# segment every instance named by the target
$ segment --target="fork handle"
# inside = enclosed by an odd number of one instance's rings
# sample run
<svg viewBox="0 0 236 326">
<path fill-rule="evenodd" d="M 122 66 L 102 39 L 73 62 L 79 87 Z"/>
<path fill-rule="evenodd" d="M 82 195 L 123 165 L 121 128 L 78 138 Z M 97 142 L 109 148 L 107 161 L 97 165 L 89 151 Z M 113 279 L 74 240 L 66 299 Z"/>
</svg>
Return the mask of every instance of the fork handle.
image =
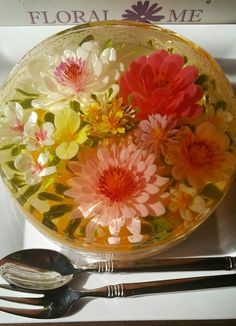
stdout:
<svg viewBox="0 0 236 326">
<path fill-rule="evenodd" d="M 134 283 L 128 283 L 112 285 L 106 286 L 98 289 L 87 291 L 86 292 L 85 296 L 108 297 L 106 298 L 120 297 L 124 297 L 140 295 L 155 293 L 174 292 L 179 291 L 186 291 L 200 289 L 214 288 L 234 286 L 236 285 L 236 273 L 234 274 L 225 275 L 209 276 L 198 277 L 175 279 L 165 280 L 148 282 Z"/>
<path fill-rule="evenodd" d="M 189 271 L 212 270 L 229 270 L 236 269 L 236 257 L 225 256 L 227 257 L 218 257 L 196 258 L 181 258 L 159 259 L 151 259 L 135 261 L 104 261 L 98 262 L 85 266 L 83 269 L 87 271 L 106 272 L 146 272 L 179 271 Z"/>
</svg>

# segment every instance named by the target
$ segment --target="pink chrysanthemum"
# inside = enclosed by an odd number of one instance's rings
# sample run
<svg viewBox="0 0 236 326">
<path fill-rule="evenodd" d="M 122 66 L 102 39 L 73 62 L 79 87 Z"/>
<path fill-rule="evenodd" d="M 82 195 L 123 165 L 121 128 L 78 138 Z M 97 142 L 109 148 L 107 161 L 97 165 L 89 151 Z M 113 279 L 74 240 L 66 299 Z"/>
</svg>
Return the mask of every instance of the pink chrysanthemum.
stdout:
<svg viewBox="0 0 236 326">
<path fill-rule="evenodd" d="M 142 239 L 141 232 L 141 225 L 139 217 L 145 217 L 149 215 L 155 216 L 159 216 L 165 213 L 165 208 L 160 199 L 168 195 L 163 192 L 163 187 L 170 179 L 157 175 L 157 167 L 154 163 L 155 155 L 138 148 L 133 144 L 125 145 L 127 144 L 119 145 L 115 144 L 108 146 L 104 145 L 90 153 L 90 157 L 86 157 L 86 161 L 74 162 L 70 162 L 70 168 L 77 176 L 69 180 L 69 184 L 73 187 L 64 193 L 74 198 L 78 204 L 78 210 L 82 213 L 84 217 L 93 217 L 87 227 L 87 236 L 90 237 L 98 225 L 104 226 L 108 226 L 111 236 L 108 240 L 111 243 L 118 243 L 120 239 L 119 234 L 121 227 L 126 226 L 132 235 L 128 238 L 130 242 L 137 242 Z"/>
<path fill-rule="evenodd" d="M 128 69 L 122 75 L 119 82 L 120 86 L 120 96 L 123 97 L 125 102 L 129 102 L 131 100 L 133 105 L 140 109 L 136 117 L 140 120 L 147 119 L 148 115 L 158 113 L 162 115 L 174 115 L 185 117 L 197 116 L 202 112 L 202 108 L 197 102 L 203 97 L 203 91 L 201 87 L 195 84 L 198 74 L 197 68 L 193 66 L 184 66 L 184 61 L 183 57 L 177 54 L 170 54 L 164 50 L 159 50 L 147 57 L 143 55 L 131 63 Z"/>
<path fill-rule="evenodd" d="M 149 115 L 147 120 L 141 120 L 138 127 L 135 131 L 134 134 L 136 138 L 134 143 L 137 143 L 138 147 L 148 150 L 153 153 L 158 157 L 161 153 L 164 154 L 169 145 L 177 141 L 177 134 L 178 130 L 176 127 L 177 122 L 173 118 L 166 116 L 162 116 L 158 114 L 153 115 Z"/>
</svg>

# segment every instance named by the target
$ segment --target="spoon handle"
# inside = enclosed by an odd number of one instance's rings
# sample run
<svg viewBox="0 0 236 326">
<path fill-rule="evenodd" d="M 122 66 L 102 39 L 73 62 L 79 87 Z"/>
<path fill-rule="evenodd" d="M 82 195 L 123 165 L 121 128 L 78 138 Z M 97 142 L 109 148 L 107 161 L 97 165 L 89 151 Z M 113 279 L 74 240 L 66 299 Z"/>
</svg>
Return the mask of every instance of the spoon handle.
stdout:
<svg viewBox="0 0 236 326">
<path fill-rule="evenodd" d="M 226 256 L 228 257 L 187 258 L 181 258 L 159 259 L 151 259 L 135 261 L 104 261 L 98 262 L 88 265 L 83 268 L 84 271 L 109 272 L 152 272 L 175 271 L 189 271 L 212 270 L 229 270 L 236 269 L 236 257 Z"/>
<path fill-rule="evenodd" d="M 81 296 L 86 296 L 105 297 L 109 298 L 118 297 L 124 297 L 156 293 L 183 291 L 212 288 L 227 287 L 236 286 L 236 274 L 230 274 L 228 275 L 224 275 L 208 276 L 187 278 L 175 279 L 157 281 L 134 283 L 129 283 L 110 285 L 100 288 L 92 290 L 87 290 L 81 293 Z"/>
</svg>

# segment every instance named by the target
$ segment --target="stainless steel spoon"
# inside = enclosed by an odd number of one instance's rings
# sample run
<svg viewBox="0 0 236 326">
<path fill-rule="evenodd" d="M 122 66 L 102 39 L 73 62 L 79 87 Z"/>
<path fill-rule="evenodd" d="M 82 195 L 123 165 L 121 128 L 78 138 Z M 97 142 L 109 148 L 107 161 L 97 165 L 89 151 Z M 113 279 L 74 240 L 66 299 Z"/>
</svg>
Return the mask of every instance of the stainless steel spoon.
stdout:
<svg viewBox="0 0 236 326">
<path fill-rule="evenodd" d="M 236 268 L 236 257 L 186 258 L 158 259 L 152 259 L 128 261 L 103 261 L 81 266 L 77 266 L 69 259 L 61 253 L 47 249 L 26 249 L 11 254 L 0 260 L 0 273 L 5 280 L 10 283 L 24 288 L 36 290 L 49 290 L 58 288 L 63 285 L 69 283 L 74 277 L 83 272 L 135 272 L 186 271 L 209 270 L 230 270 Z"/>
</svg>

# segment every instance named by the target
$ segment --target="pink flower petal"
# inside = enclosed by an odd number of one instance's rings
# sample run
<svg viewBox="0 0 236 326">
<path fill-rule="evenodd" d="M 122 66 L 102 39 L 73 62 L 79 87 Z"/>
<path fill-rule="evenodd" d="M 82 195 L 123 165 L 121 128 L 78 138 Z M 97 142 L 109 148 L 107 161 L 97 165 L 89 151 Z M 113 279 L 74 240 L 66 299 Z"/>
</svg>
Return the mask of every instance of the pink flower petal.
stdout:
<svg viewBox="0 0 236 326">
<path fill-rule="evenodd" d="M 149 207 L 153 213 L 154 214 L 152 215 L 159 216 L 163 215 L 166 211 L 166 210 L 164 206 L 161 202 L 158 202 L 154 204 L 150 204 Z"/>
<path fill-rule="evenodd" d="M 117 237 L 112 236 L 114 237 L 109 237 L 108 239 L 108 243 L 111 245 L 119 244 L 120 240 L 120 237 L 115 236 Z"/>
<path fill-rule="evenodd" d="M 146 186 L 145 190 L 150 194 L 155 194 L 159 192 L 160 188 L 155 185 L 148 183 Z"/>
<path fill-rule="evenodd" d="M 144 217 L 148 215 L 149 215 L 149 213 L 148 209 L 145 205 L 141 204 L 137 204 L 133 203 L 133 205 L 136 209 L 138 211 L 138 215 L 142 216 L 140 217 Z"/>
<path fill-rule="evenodd" d="M 141 222 L 139 218 L 132 218 L 130 223 L 126 224 L 128 230 L 134 235 L 140 235 L 141 231 Z"/>
<path fill-rule="evenodd" d="M 121 218 L 115 218 L 117 219 L 113 219 L 109 224 L 109 230 L 112 236 L 113 235 L 118 235 L 122 226 L 124 225 L 124 220 Z"/>
<path fill-rule="evenodd" d="M 169 180 L 170 179 L 165 177 L 159 176 L 158 176 L 156 180 L 155 185 L 156 185 L 160 187 L 166 184 Z"/>
<path fill-rule="evenodd" d="M 143 204 L 144 203 L 148 201 L 150 197 L 151 196 L 147 193 L 145 192 L 141 192 L 143 193 L 139 193 L 141 194 L 135 198 L 137 203 Z"/>
</svg>

